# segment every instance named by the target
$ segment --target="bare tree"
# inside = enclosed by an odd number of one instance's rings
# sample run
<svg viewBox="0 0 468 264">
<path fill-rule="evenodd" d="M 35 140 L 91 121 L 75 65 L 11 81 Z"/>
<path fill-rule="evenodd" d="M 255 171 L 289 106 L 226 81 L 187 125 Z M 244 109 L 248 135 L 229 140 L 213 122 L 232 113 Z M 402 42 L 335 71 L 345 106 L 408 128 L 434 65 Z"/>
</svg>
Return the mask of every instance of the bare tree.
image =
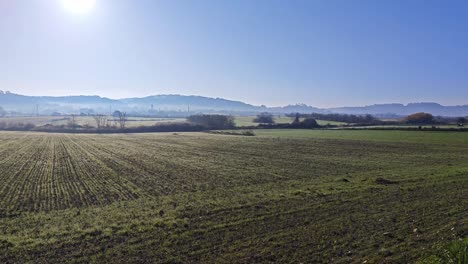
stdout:
<svg viewBox="0 0 468 264">
<path fill-rule="evenodd" d="M 121 129 L 124 129 L 126 127 L 127 119 L 128 121 L 126 112 L 119 112 L 118 117 L 118 122 L 120 126 Z"/>
<path fill-rule="evenodd" d="M 92 127 L 88 121 L 86 121 L 85 123 L 84 121 L 83 127 L 88 129 L 91 128 L 92 128 Z"/>
<path fill-rule="evenodd" d="M 467 123 L 467 118 L 463 117 L 459 117 L 457 120 L 457 122 L 458 126 L 462 127 L 466 124 L 464 123 Z"/>
<path fill-rule="evenodd" d="M 0 105 L 0 117 L 4 117 L 7 113 Z"/>
<path fill-rule="evenodd" d="M 297 113 L 296 112 L 295 117 L 292 123 L 294 125 L 299 125 L 300 123 L 300 117 L 301 117 L 299 113 Z"/>
<path fill-rule="evenodd" d="M 98 115 L 94 115 L 93 118 L 94 119 L 96 123 L 96 127 L 99 129 L 100 129 L 106 126 L 107 122 L 107 116 L 106 116 L 102 114 L 96 114 Z"/>
<path fill-rule="evenodd" d="M 75 129 L 77 126 L 76 115 L 72 114 L 68 120 L 68 127 Z"/>
</svg>

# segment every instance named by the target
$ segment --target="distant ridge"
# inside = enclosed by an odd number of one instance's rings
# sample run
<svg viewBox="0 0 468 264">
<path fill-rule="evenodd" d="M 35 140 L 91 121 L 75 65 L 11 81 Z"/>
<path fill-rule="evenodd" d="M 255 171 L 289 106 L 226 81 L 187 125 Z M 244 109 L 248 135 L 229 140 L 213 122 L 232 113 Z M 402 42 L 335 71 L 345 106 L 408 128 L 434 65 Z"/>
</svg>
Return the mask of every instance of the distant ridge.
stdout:
<svg viewBox="0 0 468 264">
<path fill-rule="evenodd" d="M 430 113 L 437 116 L 468 116 L 468 105 L 450 106 L 444 106 L 437 103 L 429 102 L 423 102 L 419 103 L 411 103 L 406 105 L 402 104 L 376 104 L 367 106 L 359 107 L 347 107 L 331 108 L 327 110 L 337 113 L 357 114 L 358 115 L 363 114 L 386 115 L 394 115 L 405 116 L 413 113 L 420 112 L 425 112 Z"/>
<path fill-rule="evenodd" d="M 303 104 L 290 105 L 279 107 L 256 106 L 239 101 L 230 100 L 221 98 L 215 98 L 200 96 L 170 94 L 166 95 L 155 95 L 151 96 L 119 99 L 111 99 L 94 95 L 95 96 L 29 96 L 0 91 L 0 106 L 9 111 L 25 113 L 34 113 L 37 111 L 44 114 L 56 112 L 65 113 L 76 113 L 83 109 L 92 109 L 96 112 L 108 112 L 114 110 L 119 110 L 143 114 L 153 111 L 202 112 L 215 112 L 248 115 L 254 114 L 260 112 L 270 112 L 280 114 L 296 112 L 307 113 L 338 113 L 362 115 L 363 114 L 369 114 L 381 116 L 403 116 L 417 112 L 427 112 L 439 116 L 468 116 L 468 105 L 446 106 L 431 102 L 411 103 L 406 105 L 397 103 L 389 104 L 378 104 L 356 107 L 319 108 Z"/>
</svg>

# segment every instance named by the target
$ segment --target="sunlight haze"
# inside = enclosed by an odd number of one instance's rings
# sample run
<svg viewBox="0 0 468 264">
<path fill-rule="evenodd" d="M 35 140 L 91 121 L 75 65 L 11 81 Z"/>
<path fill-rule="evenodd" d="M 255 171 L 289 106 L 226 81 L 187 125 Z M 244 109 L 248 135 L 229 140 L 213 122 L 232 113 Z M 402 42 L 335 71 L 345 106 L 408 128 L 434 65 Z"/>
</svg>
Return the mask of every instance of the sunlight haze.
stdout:
<svg viewBox="0 0 468 264">
<path fill-rule="evenodd" d="M 82 14 L 87 14 L 91 12 L 95 5 L 96 1 L 97 0 L 59 0 L 61 1 L 64 8 L 73 13 Z"/>
<path fill-rule="evenodd" d="M 256 104 L 281 105 L 300 103 L 323 107 L 395 102 L 402 103 L 432 101 L 449 105 L 466 104 L 468 79 L 464 70 L 468 65 L 468 38 L 465 33 L 468 20 L 464 12 L 468 6 L 465 1 L 314 1 L 244 0 L 234 1 L 72 0 L 2 0 L 0 4 L 0 57 L 0 89 L 28 95 L 98 95 L 113 98 L 134 97 L 158 94 L 178 94 L 220 97 Z"/>
</svg>

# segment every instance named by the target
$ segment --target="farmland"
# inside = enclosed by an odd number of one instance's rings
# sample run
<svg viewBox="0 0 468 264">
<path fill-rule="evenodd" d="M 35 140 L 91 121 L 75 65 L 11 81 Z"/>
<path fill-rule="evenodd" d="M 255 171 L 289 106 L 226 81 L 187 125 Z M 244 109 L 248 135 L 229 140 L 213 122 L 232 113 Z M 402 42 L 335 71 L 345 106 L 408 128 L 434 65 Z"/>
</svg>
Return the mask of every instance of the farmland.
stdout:
<svg viewBox="0 0 468 264">
<path fill-rule="evenodd" d="M 36 126 L 52 125 L 57 126 L 67 125 L 72 116 L 30 116 L 28 117 L 0 117 L 0 123 L 12 124 L 12 125 L 20 123 L 27 124 L 32 124 Z M 185 122 L 186 118 L 161 118 L 139 117 L 128 117 L 126 124 L 128 127 L 151 126 L 159 123 L 178 122 Z M 259 124 L 252 121 L 256 117 L 236 116 L 234 118 L 235 125 L 239 127 L 256 126 Z M 96 124 L 92 116 L 76 116 L 75 119 L 76 124 L 82 126 L 95 126 Z M 281 124 L 291 123 L 293 119 L 291 117 L 275 117 L 275 122 Z M 333 121 L 317 120 L 319 125 L 344 125 L 347 123 Z M 109 117 L 110 123 L 112 125 L 116 125 L 117 118 Z"/>
<path fill-rule="evenodd" d="M 200 133 L 121 134 L 95 135 L 0 132 L 0 262 L 112 262 L 116 263 L 141 262 L 180 262 L 243 263 L 262 262 L 363 263 L 401 263 L 414 262 L 423 257 L 435 243 L 450 241 L 468 235 L 468 133 L 407 131 L 287 130 L 257 130 L 254 137 Z"/>
<path fill-rule="evenodd" d="M 28 117 L 0 117 L 0 123 L 13 124 L 23 123 L 27 123 L 32 124 L 36 126 L 43 126 L 48 124 L 56 126 L 67 125 L 72 116 L 30 116 Z M 137 117 L 129 117 L 126 124 L 129 127 L 147 126 L 151 126 L 163 122 L 182 122 L 186 120 L 183 118 L 159 118 Z M 75 119 L 77 125 L 84 126 L 94 126 L 96 125 L 95 121 L 92 116 L 76 116 Z M 113 117 L 109 117 L 110 123 L 112 125 L 116 125 L 117 118 Z"/>
</svg>

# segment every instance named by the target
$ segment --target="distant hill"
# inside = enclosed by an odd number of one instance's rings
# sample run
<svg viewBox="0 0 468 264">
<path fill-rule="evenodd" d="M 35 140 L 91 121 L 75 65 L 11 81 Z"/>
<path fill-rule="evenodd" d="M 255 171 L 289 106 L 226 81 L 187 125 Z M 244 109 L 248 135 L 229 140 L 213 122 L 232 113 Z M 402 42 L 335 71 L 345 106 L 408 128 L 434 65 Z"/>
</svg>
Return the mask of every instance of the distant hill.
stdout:
<svg viewBox="0 0 468 264">
<path fill-rule="evenodd" d="M 60 97 L 40 96 L 28 96 L 5 92 L 0 92 L 0 106 L 9 111 L 13 111 L 27 113 L 35 113 L 38 107 L 40 113 L 45 114 L 54 112 L 67 113 L 75 113 L 83 109 L 92 109 L 97 113 L 107 113 L 113 110 L 119 110 L 137 113 L 146 114 L 150 111 L 207 112 L 229 112 L 254 113 L 262 111 L 262 107 L 252 105 L 237 101 L 228 100 L 220 98 L 213 98 L 198 96 L 168 95 L 158 95 L 139 98 L 111 99 L 98 96 L 64 96 Z"/>
<path fill-rule="evenodd" d="M 64 96 L 60 97 L 44 96 L 29 96 L 0 91 L 0 106 L 10 112 L 17 112 L 28 114 L 39 112 L 41 114 L 50 114 L 55 112 L 67 114 L 83 112 L 108 113 L 114 110 L 119 110 L 137 114 L 145 114 L 159 112 L 192 113 L 196 112 L 237 114 L 242 115 L 252 115 L 261 112 L 271 112 L 277 114 L 282 114 L 295 112 L 306 113 L 342 113 L 359 115 L 364 114 L 369 114 L 381 116 L 403 116 L 417 112 L 428 112 L 434 115 L 447 116 L 468 116 L 468 105 L 456 106 L 445 106 L 435 103 L 412 103 L 407 105 L 399 104 L 380 104 L 358 107 L 318 108 L 304 104 L 289 105 L 281 107 L 256 106 L 239 101 L 199 96 L 171 95 L 159 95 L 137 98 L 113 99 L 97 96 Z"/>
<path fill-rule="evenodd" d="M 289 105 L 282 107 L 272 107 L 268 108 L 268 111 L 274 112 L 285 113 L 292 113 L 296 112 L 303 113 L 322 113 L 326 112 L 326 110 L 310 106 L 303 104 L 298 104 L 294 105 Z"/>
<path fill-rule="evenodd" d="M 213 98 L 198 96 L 169 95 L 156 95 L 140 98 L 131 98 L 118 100 L 122 103 L 130 107 L 143 107 L 141 106 L 149 107 L 152 105 L 156 108 L 177 110 L 178 109 L 187 110 L 185 109 L 204 111 L 202 110 L 223 111 L 258 111 L 259 107 L 237 101 L 228 100 L 220 98 Z"/>
<path fill-rule="evenodd" d="M 359 115 L 363 114 L 384 115 L 392 115 L 405 116 L 413 113 L 420 112 L 427 112 L 437 116 L 468 116 L 468 105 L 452 106 L 444 106 L 437 103 L 428 102 L 430 103 L 411 103 L 406 105 L 400 104 L 377 104 L 368 106 L 358 107 L 344 107 L 327 109 L 331 112 L 338 113 L 356 114 Z"/>
</svg>

